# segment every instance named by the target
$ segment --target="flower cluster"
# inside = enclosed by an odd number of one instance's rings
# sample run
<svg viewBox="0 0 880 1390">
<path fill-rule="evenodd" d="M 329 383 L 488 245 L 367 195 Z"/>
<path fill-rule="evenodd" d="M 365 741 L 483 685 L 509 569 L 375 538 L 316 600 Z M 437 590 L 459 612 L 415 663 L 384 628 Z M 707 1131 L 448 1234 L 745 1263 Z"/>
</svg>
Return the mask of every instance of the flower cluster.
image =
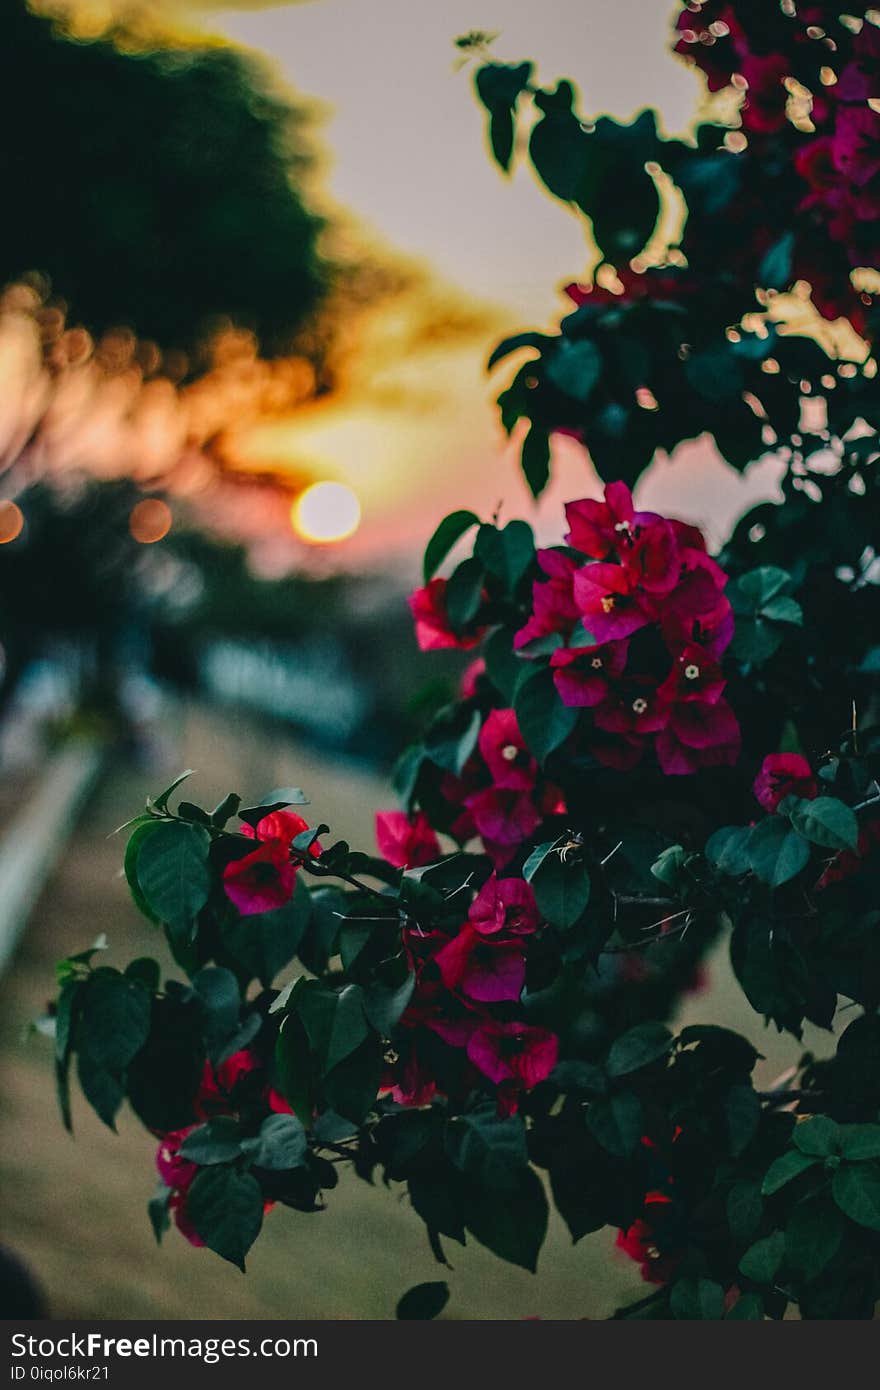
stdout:
<svg viewBox="0 0 880 1390">
<path fill-rule="evenodd" d="M 754 7 L 751 11 L 715 0 L 688 4 L 679 17 L 675 51 L 701 68 L 712 92 L 731 86 L 745 93 L 740 116 L 744 130 L 759 143 L 758 156 L 775 157 L 761 143 L 781 138 L 783 155 L 807 186 L 796 210 L 804 215 L 793 250 L 793 274 L 810 280 L 814 302 L 829 318 L 846 312 L 860 330 L 863 325 L 858 298 L 834 273 L 825 250 L 817 254 L 816 235 L 844 252 L 843 279 L 848 267 L 875 266 L 878 250 L 876 227 L 880 206 L 880 115 L 872 104 L 880 95 L 880 29 L 870 18 L 842 22 L 840 12 L 822 5 Z"/>
<path fill-rule="evenodd" d="M 623 770 L 636 766 L 651 745 L 664 774 L 689 774 L 704 766 L 735 763 L 741 738 L 736 717 L 722 695 L 726 684 L 718 661 L 734 634 L 731 607 L 723 592 L 727 577 L 706 552 L 704 539 L 697 528 L 647 512 L 636 512 L 629 489 L 623 483 L 611 483 L 602 502 L 589 499 L 567 504 L 568 544 L 577 552 L 542 551 L 537 559 L 547 578 L 533 585 L 533 615 L 516 636 L 515 645 L 527 653 L 531 643 L 556 634 L 567 643 L 553 651 L 551 661 L 556 689 L 564 705 L 590 710 L 592 727 L 590 750 L 600 763 Z"/>
</svg>

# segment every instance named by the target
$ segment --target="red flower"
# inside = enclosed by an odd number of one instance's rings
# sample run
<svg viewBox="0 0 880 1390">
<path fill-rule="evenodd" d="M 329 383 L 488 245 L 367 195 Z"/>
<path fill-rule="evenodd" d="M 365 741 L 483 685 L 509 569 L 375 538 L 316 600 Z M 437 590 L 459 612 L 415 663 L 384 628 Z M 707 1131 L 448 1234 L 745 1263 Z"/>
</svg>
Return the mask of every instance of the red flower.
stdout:
<svg viewBox="0 0 880 1390">
<path fill-rule="evenodd" d="M 664 1256 L 658 1245 L 655 1229 L 649 1220 L 640 1217 L 626 1229 L 619 1231 L 615 1243 L 617 1248 L 622 1250 L 632 1259 L 640 1264 L 642 1278 L 647 1282 L 658 1284 L 666 1283 L 674 1272 L 679 1260 L 677 1255 Z M 646 1195 L 645 1202 L 646 1210 L 651 1206 L 668 1205 L 672 1199 L 662 1192 L 651 1192 Z"/>
<path fill-rule="evenodd" d="M 658 519 L 654 513 L 635 513 L 631 491 L 623 482 L 611 482 L 605 487 L 604 500 L 584 499 L 568 503 L 564 509 L 570 529 L 565 539 L 569 545 L 594 559 L 604 559 L 632 537 L 635 530 Z"/>
<path fill-rule="evenodd" d="M 241 859 L 228 862 L 223 871 L 223 890 L 242 915 L 252 915 L 276 909 L 288 902 L 293 892 L 298 866 L 290 862 L 290 846 L 295 837 L 309 829 L 307 822 L 295 812 L 280 810 L 260 819 L 255 830 L 248 824 L 242 824 L 241 834 L 261 841 L 260 847 Z M 322 851 L 316 841 L 310 848 L 310 854 L 317 858 Z"/>
<path fill-rule="evenodd" d="M 816 883 L 817 890 L 823 890 L 832 884 L 843 881 L 858 873 L 864 860 L 880 843 L 880 819 L 875 819 L 867 824 L 860 832 L 856 851 L 844 850 L 837 853 Z"/>
<path fill-rule="evenodd" d="M 561 551 L 549 549 L 537 551 L 537 562 L 549 579 L 534 582 L 532 592 L 532 615 L 524 626 L 514 635 L 514 650 L 520 650 L 539 638 L 555 633 L 566 635 L 571 631 L 579 617 L 579 610 L 573 596 L 574 575 L 579 566 L 577 559 Z"/>
<path fill-rule="evenodd" d="M 162 1137 L 156 1156 L 156 1165 L 162 1181 L 169 1187 L 184 1191 L 190 1186 L 198 1171 L 198 1167 L 195 1163 L 180 1156 L 179 1152 L 181 1144 L 196 1126 L 192 1125 L 179 1130 L 168 1132 Z"/>
<path fill-rule="evenodd" d="M 609 681 L 621 675 L 626 665 L 628 645 L 624 640 L 583 648 L 559 648 L 551 654 L 550 664 L 554 672 L 554 684 L 563 704 L 574 707 L 594 707 L 607 699 L 612 689 Z"/>
<path fill-rule="evenodd" d="M 648 678 L 629 678 L 618 683 L 603 703 L 597 707 L 594 713 L 595 727 L 606 732 L 640 736 L 649 733 L 655 733 L 665 728 L 670 718 L 670 707 L 661 697 Z"/>
<path fill-rule="evenodd" d="M 735 763 L 739 755 L 741 740 L 739 725 L 731 708 L 722 698 L 713 704 L 701 701 L 678 704 L 671 712 L 668 725 L 659 736 L 656 743 L 656 752 L 662 771 L 668 775 L 686 775 L 696 771 L 701 767 Z"/>
<path fill-rule="evenodd" d="M 245 857 L 227 864 L 223 873 L 224 893 L 243 915 L 253 915 L 277 909 L 289 901 L 294 889 L 297 867 L 289 861 L 287 850 L 278 841 L 269 841 Z"/>
<path fill-rule="evenodd" d="M 576 573 L 574 581 L 574 596 L 586 628 L 599 643 L 625 638 L 646 625 L 651 618 L 640 601 L 633 583 L 623 566 L 602 562 L 586 565 Z"/>
<path fill-rule="evenodd" d="M 775 812 L 783 799 L 790 795 L 811 800 L 818 796 L 818 784 L 808 761 L 799 754 L 779 753 L 766 756 L 751 788 L 757 800 L 768 812 Z"/>
<path fill-rule="evenodd" d="M 527 747 L 520 731 L 515 713 L 512 709 L 495 709 L 489 714 L 480 731 L 478 745 L 496 788 L 515 790 L 529 790 L 534 786 L 537 774 L 537 764 Z"/>
<path fill-rule="evenodd" d="M 531 1089 L 551 1073 L 558 1059 L 558 1037 L 546 1029 L 515 1022 L 502 1024 L 490 1022 L 476 1029 L 467 1043 L 467 1054 L 474 1066 L 496 1084 L 513 1083 L 524 1089 Z"/>
<path fill-rule="evenodd" d="M 411 818 L 401 812 L 390 811 L 377 813 L 375 819 L 376 840 L 380 854 L 392 865 L 399 868 L 420 867 L 434 862 L 441 854 L 439 842 L 425 814 L 421 811 Z"/>
<path fill-rule="evenodd" d="M 426 586 L 415 591 L 407 600 L 415 622 L 416 638 L 420 649 L 424 651 L 447 648 L 470 649 L 479 644 L 483 634 L 484 628 L 467 637 L 459 637 L 451 627 L 446 608 L 445 598 L 447 581 L 441 578 L 434 578 Z"/>
<path fill-rule="evenodd" d="M 464 803 L 488 852 L 498 866 L 506 863 L 512 856 L 517 846 L 529 837 L 540 823 L 541 819 L 529 794 L 513 790 L 489 787 L 468 797 Z"/>
<path fill-rule="evenodd" d="M 462 674 L 459 686 L 459 692 L 462 699 L 472 699 L 477 693 L 479 678 L 484 675 L 486 670 L 486 663 L 484 658 L 478 657 L 470 663 Z"/>
<path fill-rule="evenodd" d="M 695 644 L 688 644 L 678 653 L 669 676 L 659 688 L 658 695 L 669 703 L 698 701 L 714 703 L 720 698 L 726 684 L 719 665 L 700 647 Z"/>
<path fill-rule="evenodd" d="M 534 932 L 540 923 L 540 919 L 532 890 L 529 884 L 519 877 L 498 879 L 494 871 L 474 899 L 469 912 L 469 921 L 476 931 L 485 937 L 503 933 L 509 936 L 522 936 Z"/>
<path fill-rule="evenodd" d="M 638 531 L 631 545 L 622 556 L 623 564 L 631 582 L 645 592 L 655 595 L 667 594 L 676 587 L 680 576 L 680 560 L 678 547 L 673 529 L 669 522 L 659 517 Z"/>
<path fill-rule="evenodd" d="M 456 936 L 437 952 L 435 960 L 447 989 L 484 1003 L 519 1000 L 525 980 L 525 959 L 520 945 L 484 937 L 468 922 Z"/>
</svg>

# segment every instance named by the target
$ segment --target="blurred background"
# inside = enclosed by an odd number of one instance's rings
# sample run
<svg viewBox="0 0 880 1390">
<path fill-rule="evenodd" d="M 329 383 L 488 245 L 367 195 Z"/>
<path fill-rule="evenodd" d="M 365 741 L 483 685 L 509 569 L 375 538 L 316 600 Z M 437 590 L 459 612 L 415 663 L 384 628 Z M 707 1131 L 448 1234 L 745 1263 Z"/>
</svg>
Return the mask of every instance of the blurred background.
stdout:
<svg viewBox="0 0 880 1390">
<path fill-rule="evenodd" d="M 373 812 L 392 803 L 387 771 L 426 711 L 449 696 L 459 672 L 454 653 L 417 654 L 406 607 L 425 542 L 445 510 L 527 516 L 544 542 L 559 540 L 562 500 L 600 491 L 587 457 L 574 441 L 558 438 L 554 483 L 534 507 L 497 418 L 485 360 L 505 331 L 553 326 L 566 282 L 587 278 L 596 259 L 580 225 L 542 195 L 523 170 L 506 181 L 488 161 L 482 120 L 453 41 L 477 25 L 498 36 L 504 58 L 536 58 L 545 77 L 575 77 L 587 108 L 623 117 L 652 104 L 668 133 L 685 133 L 698 115 L 698 79 L 668 53 L 669 14 L 663 0 L 555 0 L 540 12 L 521 0 L 313 0 L 300 4 L 212 6 L 163 0 L 4 0 L 0 119 L 0 687 L 0 1242 L 29 1266 L 52 1317 L 389 1317 L 406 1286 L 437 1276 L 418 1221 L 399 1203 L 353 1180 L 334 1194 L 325 1216 L 273 1213 L 246 1277 L 172 1236 L 159 1253 L 140 1209 L 153 1187 L 151 1142 L 128 1120 L 114 1137 L 80 1106 L 72 1142 L 52 1109 L 49 1048 L 26 1029 L 51 992 L 53 962 L 107 930 L 115 963 L 156 946 L 118 876 L 122 844 L 107 835 L 182 767 L 196 767 L 195 799 L 298 783 L 336 832 L 371 850 Z M 639 1282 L 626 1257 L 607 1267 L 611 1231 L 572 1247 L 555 1224 L 536 1280 L 476 1248 L 457 1255 L 449 1316 L 606 1316 Z M 736 475 L 700 440 L 658 460 L 640 487 L 640 501 L 702 524 L 716 542 L 748 501 L 776 494 L 772 460 Z M 718 961 L 711 996 L 693 1004 L 694 1017 L 735 1008 Z M 782 1043 L 767 1045 L 773 1076 L 790 1060 Z M 0 1301 L 14 1297 L 0 1260 Z"/>
</svg>

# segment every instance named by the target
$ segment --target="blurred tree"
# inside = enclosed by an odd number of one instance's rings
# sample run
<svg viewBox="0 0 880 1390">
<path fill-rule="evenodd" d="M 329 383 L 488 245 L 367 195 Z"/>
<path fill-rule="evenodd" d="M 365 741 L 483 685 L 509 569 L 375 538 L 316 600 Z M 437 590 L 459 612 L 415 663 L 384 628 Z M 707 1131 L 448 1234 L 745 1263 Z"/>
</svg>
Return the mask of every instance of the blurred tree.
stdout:
<svg viewBox="0 0 880 1390">
<path fill-rule="evenodd" d="M 54 293 L 68 300 L 72 315 L 95 332 L 123 323 L 167 348 L 192 349 L 205 322 L 222 314 L 257 332 L 265 352 L 281 352 L 320 298 L 329 271 L 316 249 L 323 220 L 307 207 L 298 186 L 311 161 L 304 135 L 307 113 L 272 93 L 261 70 L 242 54 L 213 45 L 171 47 L 148 52 L 124 52 L 109 41 L 75 42 L 29 10 L 23 0 L 9 0 L 5 7 L 0 116 L 5 134 L 0 151 L 0 179 L 6 211 L 0 227 L 0 279 L 9 280 L 34 269 L 51 276 Z"/>
</svg>

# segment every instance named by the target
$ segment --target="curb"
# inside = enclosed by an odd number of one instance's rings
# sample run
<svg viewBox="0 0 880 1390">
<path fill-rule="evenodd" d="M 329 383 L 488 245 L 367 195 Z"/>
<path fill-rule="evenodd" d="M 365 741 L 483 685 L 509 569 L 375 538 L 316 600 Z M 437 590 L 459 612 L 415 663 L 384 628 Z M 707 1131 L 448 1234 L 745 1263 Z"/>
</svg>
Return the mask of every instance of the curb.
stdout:
<svg viewBox="0 0 880 1390">
<path fill-rule="evenodd" d="M 77 740 L 68 744 L 52 756 L 34 793 L 9 823 L 0 841 L 0 975 L 9 962 L 38 898 L 74 829 L 79 811 L 104 766 L 106 749 L 96 741 Z"/>
</svg>

